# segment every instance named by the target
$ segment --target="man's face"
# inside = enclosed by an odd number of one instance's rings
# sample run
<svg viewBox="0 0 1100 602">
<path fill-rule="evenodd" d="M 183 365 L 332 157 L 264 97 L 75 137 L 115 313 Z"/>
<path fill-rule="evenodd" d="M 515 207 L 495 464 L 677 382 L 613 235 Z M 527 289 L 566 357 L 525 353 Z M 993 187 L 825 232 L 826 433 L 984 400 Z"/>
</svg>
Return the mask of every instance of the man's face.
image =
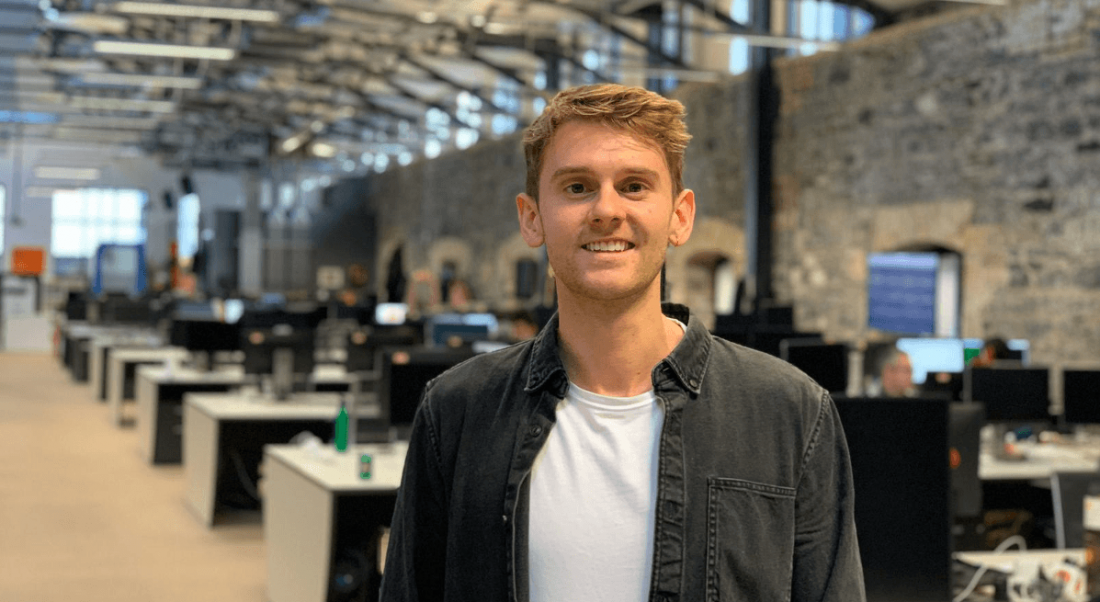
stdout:
<svg viewBox="0 0 1100 602">
<path fill-rule="evenodd" d="M 523 193 L 516 200 L 523 237 L 532 248 L 545 244 L 560 294 L 602 301 L 633 299 L 659 288 L 659 276 L 668 244 L 681 245 L 690 237 L 694 216 L 694 194 L 688 189 L 673 197 L 671 177 L 664 155 L 653 145 L 624 131 L 594 122 L 572 120 L 559 128 L 544 153 L 538 202 Z"/>
<path fill-rule="evenodd" d="M 907 354 L 901 354 L 891 363 L 884 367 L 882 379 L 882 386 L 884 394 L 891 396 L 903 396 L 907 390 L 912 387 L 912 367 L 910 359 Z"/>
</svg>

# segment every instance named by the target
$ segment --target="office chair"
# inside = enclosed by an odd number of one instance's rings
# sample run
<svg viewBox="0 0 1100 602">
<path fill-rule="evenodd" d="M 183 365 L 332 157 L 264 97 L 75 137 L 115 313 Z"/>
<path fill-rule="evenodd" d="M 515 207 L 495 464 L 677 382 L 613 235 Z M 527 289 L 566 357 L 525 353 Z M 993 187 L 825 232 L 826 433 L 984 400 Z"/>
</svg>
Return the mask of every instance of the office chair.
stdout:
<svg viewBox="0 0 1100 602">
<path fill-rule="evenodd" d="M 1083 499 L 1087 494 L 1100 495 L 1100 472 L 1092 471 L 1088 472 L 1054 472 L 1051 477 L 1051 482 L 1056 539 L 1057 549 L 1078 548 L 1084 547 L 1084 506 Z"/>
</svg>

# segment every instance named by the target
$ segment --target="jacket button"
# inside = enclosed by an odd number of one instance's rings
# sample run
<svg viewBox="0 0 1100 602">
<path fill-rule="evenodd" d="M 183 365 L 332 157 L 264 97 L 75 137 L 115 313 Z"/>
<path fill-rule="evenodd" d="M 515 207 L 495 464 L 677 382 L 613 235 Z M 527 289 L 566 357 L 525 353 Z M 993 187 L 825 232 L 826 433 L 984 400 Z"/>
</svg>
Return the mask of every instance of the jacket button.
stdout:
<svg viewBox="0 0 1100 602">
<path fill-rule="evenodd" d="M 542 431 L 542 427 L 538 425 L 532 425 L 529 430 L 529 435 L 532 437 L 537 437 L 541 435 Z"/>
<path fill-rule="evenodd" d="M 506 515 L 502 515 L 502 520 L 504 525 L 508 525 L 509 521 L 509 516 L 505 514 Z"/>
</svg>

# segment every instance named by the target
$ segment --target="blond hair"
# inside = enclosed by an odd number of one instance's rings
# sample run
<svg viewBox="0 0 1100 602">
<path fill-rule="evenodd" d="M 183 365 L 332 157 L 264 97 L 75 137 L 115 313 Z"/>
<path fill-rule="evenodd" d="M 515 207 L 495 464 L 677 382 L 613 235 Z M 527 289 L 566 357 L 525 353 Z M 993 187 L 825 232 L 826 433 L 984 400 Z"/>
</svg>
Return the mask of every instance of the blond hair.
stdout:
<svg viewBox="0 0 1100 602">
<path fill-rule="evenodd" d="M 683 120 L 685 113 L 683 104 L 639 87 L 630 87 L 617 84 L 598 84 L 567 88 L 554 96 L 542 113 L 524 132 L 523 145 L 526 163 L 526 194 L 537 200 L 543 157 L 557 129 L 569 121 L 583 120 L 601 123 L 626 131 L 655 145 L 663 153 L 670 172 L 674 197 L 684 189 L 682 177 L 684 152 L 691 137 Z"/>
</svg>

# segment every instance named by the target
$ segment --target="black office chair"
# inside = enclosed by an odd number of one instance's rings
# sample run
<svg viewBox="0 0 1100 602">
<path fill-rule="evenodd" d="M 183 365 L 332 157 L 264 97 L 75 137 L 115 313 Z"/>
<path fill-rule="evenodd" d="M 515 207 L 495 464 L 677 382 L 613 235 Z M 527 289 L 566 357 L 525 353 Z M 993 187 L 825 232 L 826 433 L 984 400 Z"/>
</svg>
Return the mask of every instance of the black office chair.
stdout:
<svg viewBox="0 0 1100 602">
<path fill-rule="evenodd" d="M 1051 482 L 1056 540 L 1057 549 L 1078 548 L 1084 547 L 1084 505 L 1083 500 L 1086 495 L 1100 495 L 1100 472 L 1092 471 L 1088 472 L 1056 472 L 1051 475 Z"/>
</svg>

